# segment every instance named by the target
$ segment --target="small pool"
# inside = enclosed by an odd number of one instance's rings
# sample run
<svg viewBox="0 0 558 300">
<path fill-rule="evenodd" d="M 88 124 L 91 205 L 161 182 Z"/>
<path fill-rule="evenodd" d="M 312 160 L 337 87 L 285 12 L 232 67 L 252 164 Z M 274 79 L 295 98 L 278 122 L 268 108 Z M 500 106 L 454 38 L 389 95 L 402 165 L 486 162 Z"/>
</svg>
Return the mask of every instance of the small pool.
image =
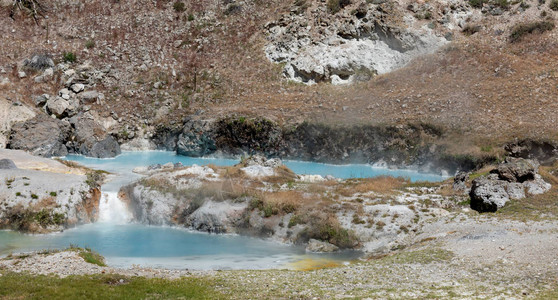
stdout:
<svg viewBox="0 0 558 300">
<path fill-rule="evenodd" d="M 133 265 L 156 268 L 213 270 L 224 269 L 253 269 L 292 268 L 297 262 L 305 260 L 326 260 L 341 263 L 356 259 L 361 254 L 355 251 L 350 251 L 333 254 L 307 254 L 303 247 L 288 245 L 272 241 L 234 235 L 223 235 L 199 233 L 177 228 L 151 226 L 136 224 L 114 224 L 101 222 L 81 226 L 58 233 L 42 235 L 29 235 L 8 231 L 0 231 L 0 256 L 15 252 L 51 249 L 63 249 L 73 245 L 83 247 L 89 247 L 105 256 L 108 266 L 127 268 Z"/>
</svg>

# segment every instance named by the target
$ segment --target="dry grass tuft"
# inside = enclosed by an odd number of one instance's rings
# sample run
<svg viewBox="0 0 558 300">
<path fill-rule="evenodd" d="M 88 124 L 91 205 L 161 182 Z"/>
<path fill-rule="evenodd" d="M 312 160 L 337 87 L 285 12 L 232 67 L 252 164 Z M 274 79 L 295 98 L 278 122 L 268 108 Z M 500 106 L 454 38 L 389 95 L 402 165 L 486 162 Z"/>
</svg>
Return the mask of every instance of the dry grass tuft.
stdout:
<svg viewBox="0 0 558 300">
<path fill-rule="evenodd" d="M 395 190 L 399 189 L 410 183 L 409 179 L 401 178 L 397 178 L 389 176 L 381 176 L 379 177 L 362 179 L 348 180 L 345 185 L 337 189 L 337 192 L 342 195 L 348 197 L 357 194 L 362 194 L 372 192 L 383 194 L 391 194 L 395 193 Z"/>
</svg>

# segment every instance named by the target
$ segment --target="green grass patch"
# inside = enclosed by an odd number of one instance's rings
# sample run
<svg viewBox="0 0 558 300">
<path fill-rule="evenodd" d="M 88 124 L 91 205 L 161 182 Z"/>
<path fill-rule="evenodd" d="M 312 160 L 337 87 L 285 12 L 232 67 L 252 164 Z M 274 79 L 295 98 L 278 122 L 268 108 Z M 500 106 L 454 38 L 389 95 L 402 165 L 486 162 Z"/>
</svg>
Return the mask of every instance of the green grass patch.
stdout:
<svg viewBox="0 0 558 300">
<path fill-rule="evenodd" d="M 553 287 L 548 290 L 538 294 L 533 298 L 535 299 L 542 299 L 540 300 L 547 299 L 558 299 L 558 283 L 555 283 Z"/>
<path fill-rule="evenodd" d="M 176 280 L 158 279 L 149 279 L 141 277 L 129 277 L 111 274 L 103 275 L 71 276 L 64 278 L 59 278 L 55 276 L 35 276 L 27 274 L 7 273 L 0 277 L 0 299 L 7 299 L 225 299 L 225 296 L 215 291 L 214 287 L 219 282 L 205 278 L 184 278 Z"/>
<path fill-rule="evenodd" d="M 390 264 L 407 264 L 411 263 L 420 264 L 428 264 L 436 262 L 446 262 L 450 260 L 454 257 L 454 253 L 444 249 L 437 248 L 433 249 L 429 249 L 413 251 L 403 251 L 396 254 L 392 256 L 388 256 L 381 259 L 380 262 Z"/>
<path fill-rule="evenodd" d="M 103 267 L 106 266 L 105 260 L 104 257 L 88 248 L 81 248 L 73 246 L 71 246 L 66 250 L 78 252 L 79 256 L 83 258 L 85 262 Z"/>
<path fill-rule="evenodd" d="M 473 173 L 469 175 L 469 180 L 471 181 L 478 178 L 482 176 L 485 176 L 489 174 L 491 172 L 487 171 L 485 172 L 483 172 Z"/>
<path fill-rule="evenodd" d="M 72 63 L 76 62 L 77 58 L 76 54 L 72 52 L 64 52 L 63 55 L 63 61 L 67 63 Z"/>
</svg>

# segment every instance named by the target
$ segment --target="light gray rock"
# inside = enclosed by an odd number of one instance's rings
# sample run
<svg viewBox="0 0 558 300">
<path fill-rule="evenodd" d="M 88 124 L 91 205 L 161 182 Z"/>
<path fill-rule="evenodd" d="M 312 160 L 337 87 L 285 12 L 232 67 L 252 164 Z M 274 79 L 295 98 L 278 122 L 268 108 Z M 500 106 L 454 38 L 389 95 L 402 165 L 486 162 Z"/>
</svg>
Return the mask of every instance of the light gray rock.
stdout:
<svg viewBox="0 0 558 300">
<path fill-rule="evenodd" d="M 67 101 L 61 97 L 53 97 L 46 102 L 47 108 L 49 112 L 59 118 L 63 116 L 66 111 L 67 108 L 68 110 L 69 105 L 68 101 Z"/>
<path fill-rule="evenodd" d="M 508 183 L 506 186 L 506 190 L 510 199 L 520 199 L 525 198 L 526 194 L 525 193 L 525 187 L 523 184 L 514 182 L 515 183 Z"/>
<path fill-rule="evenodd" d="M 539 166 L 538 162 L 533 160 L 523 159 L 508 158 L 505 162 L 499 165 L 496 169 L 492 170 L 488 176 L 483 176 L 478 178 L 473 181 L 473 185 L 469 194 L 471 198 L 471 208 L 481 212 L 494 212 L 498 209 L 503 207 L 510 199 L 520 199 L 525 198 L 527 194 L 534 195 L 545 193 L 552 188 L 550 184 L 545 182 L 539 174 L 537 174 Z"/>
<path fill-rule="evenodd" d="M 43 94 L 35 97 L 34 98 L 35 105 L 40 107 L 41 106 L 45 105 L 46 103 L 50 98 L 51 97 L 47 94 Z"/>
<path fill-rule="evenodd" d="M 529 194 L 534 195 L 542 194 L 550 190 L 552 185 L 546 182 L 545 182 L 539 174 L 536 174 L 534 180 L 522 182 L 525 188 Z"/>
<path fill-rule="evenodd" d="M 254 155 L 246 158 L 241 161 L 241 162 L 245 167 L 254 166 L 256 165 L 259 166 L 274 168 L 278 167 L 284 164 L 282 162 L 279 158 L 274 158 L 268 159 L 263 156 L 259 155 Z"/>
<path fill-rule="evenodd" d="M 466 182 L 469 178 L 469 173 L 465 172 L 460 172 L 454 176 L 453 189 L 457 191 L 465 191 L 467 188 L 465 184 Z"/>
<path fill-rule="evenodd" d="M 206 201 L 189 216 L 187 222 L 191 227 L 193 229 L 200 231 L 214 233 L 231 233 L 235 232 L 234 225 L 235 224 L 240 221 L 247 206 L 247 203 L 233 203 L 226 201 L 222 202 Z"/>
<path fill-rule="evenodd" d="M 415 57 L 425 54 L 432 53 L 448 42 L 445 38 L 436 36 L 431 30 L 425 27 L 418 29 L 411 26 L 402 28 L 396 24 L 387 23 L 389 12 L 375 9 L 369 6 L 361 6 L 352 13 L 339 13 L 334 15 L 318 10 L 313 10 L 305 14 L 285 14 L 278 21 L 266 24 L 268 42 L 264 50 L 269 60 L 278 63 L 285 63 L 284 74 L 288 79 L 308 84 L 312 84 L 322 81 L 327 81 L 337 84 L 344 84 L 368 80 L 376 74 L 383 74 L 404 66 Z M 315 25 L 307 26 L 309 20 L 316 20 Z"/>
<path fill-rule="evenodd" d="M 306 252 L 321 253 L 326 253 L 335 252 L 339 250 L 340 249 L 336 246 L 328 242 L 316 240 L 314 239 L 310 239 L 306 248 Z"/>
<path fill-rule="evenodd" d="M 79 94 L 79 97 L 82 103 L 87 104 L 91 104 L 96 102 L 100 95 L 98 92 L 93 90 L 94 91 L 89 91 L 83 92 Z"/>
<path fill-rule="evenodd" d="M 64 88 L 59 91 L 59 96 L 66 100 L 70 99 L 70 91 L 68 89 Z"/>
<path fill-rule="evenodd" d="M 503 207 L 510 199 L 509 195 L 506 188 L 507 188 L 508 183 L 489 176 L 487 177 L 483 176 L 473 180 L 473 185 L 470 193 L 471 201 L 471 208 L 480 212 L 494 212 Z"/>
<path fill-rule="evenodd" d="M 18 73 L 18 77 L 21 79 L 26 78 L 27 76 L 26 72 L 23 71 L 19 71 Z"/>
<path fill-rule="evenodd" d="M 12 160 L 8 159 L 0 159 L 0 169 L 8 170 L 11 169 L 18 169 L 14 162 Z"/>
<path fill-rule="evenodd" d="M 71 90 L 75 93 L 79 93 L 83 91 L 85 87 L 84 85 L 80 83 L 76 83 L 71 86 Z"/>
</svg>

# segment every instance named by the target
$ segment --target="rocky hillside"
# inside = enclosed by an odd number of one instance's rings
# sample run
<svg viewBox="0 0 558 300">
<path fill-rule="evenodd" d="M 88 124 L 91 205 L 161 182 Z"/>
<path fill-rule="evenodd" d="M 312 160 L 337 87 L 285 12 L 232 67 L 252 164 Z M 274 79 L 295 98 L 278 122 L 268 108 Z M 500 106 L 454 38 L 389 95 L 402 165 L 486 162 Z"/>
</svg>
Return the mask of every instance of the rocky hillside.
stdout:
<svg viewBox="0 0 558 300">
<path fill-rule="evenodd" d="M 192 117 L 213 123 L 230 118 L 264 118 L 283 128 L 297 127 L 306 122 L 331 126 L 414 126 L 419 123 L 442 129 L 443 134 L 434 141 L 420 142 L 428 149 L 439 149 L 435 156 L 456 155 L 481 161 L 501 158 L 516 146 L 527 147 L 521 156 L 528 156 L 542 149 L 542 156 L 551 156 L 556 149 L 555 110 L 556 31 L 554 25 L 556 14 L 554 1 L 431 1 L 427 3 L 411 1 L 328 0 L 266 1 L 96 1 L 81 2 L 58 0 L 47 3 L 35 20 L 24 10 L 11 10 L 11 1 L 3 1 L 1 34 L 12 42 L 0 44 L 0 105 L 10 112 L 0 123 L 0 145 L 48 156 L 72 152 L 101 157 L 117 155 L 121 146 L 125 149 L 167 147 L 160 133 L 187 133 Z M 389 162 L 393 156 L 387 154 L 380 158 Z M 369 149 L 386 148 L 384 142 Z M 246 150 L 240 146 L 230 153 Z M 368 155 L 364 161 L 379 159 Z M 177 135 L 170 134 L 171 140 L 177 141 Z M 413 150 L 406 144 L 405 153 Z"/>
</svg>

